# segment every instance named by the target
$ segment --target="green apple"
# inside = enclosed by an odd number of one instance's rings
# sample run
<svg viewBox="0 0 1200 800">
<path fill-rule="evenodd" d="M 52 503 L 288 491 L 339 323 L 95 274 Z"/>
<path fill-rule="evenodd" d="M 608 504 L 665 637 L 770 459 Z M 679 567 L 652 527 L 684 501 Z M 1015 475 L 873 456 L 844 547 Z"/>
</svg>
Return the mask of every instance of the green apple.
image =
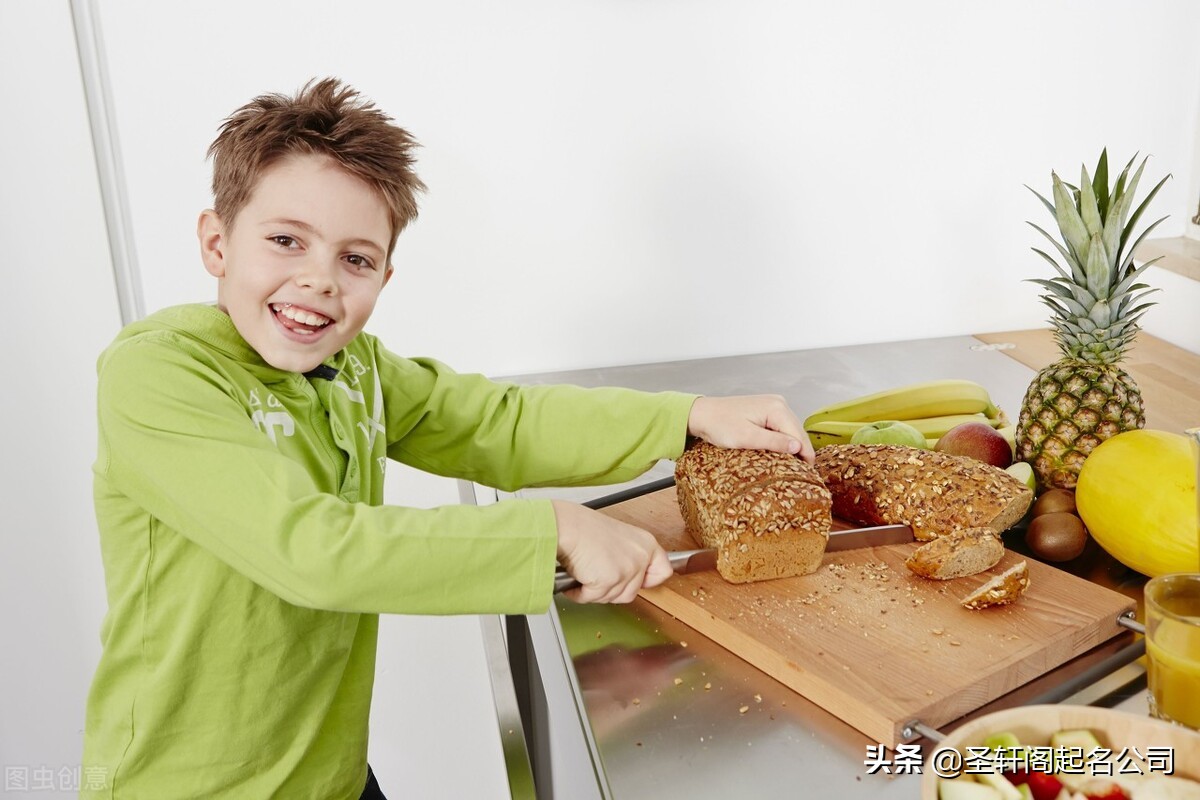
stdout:
<svg viewBox="0 0 1200 800">
<path fill-rule="evenodd" d="M 1085 755 L 1102 746 L 1092 731 L 1088 729 L 1063 729 L 1051 735 L 1051 746 L 1055 748 L 1079 748 Z"/>
<path fill-rule="evenodd" d="M 1028 462 L 1018 461 L 1012 464 L 1004 470 L 1012 476 L 1025 484 L 1030 489 L 1036 490 L 1036 478 L 1031 466 Z"/>
<path fill-rule="evenodd" d="M 850 439 L 851 444 L 878 444 L 899 445 L 927 449 L 926 439 L 922 433 L 912 426 L 900 421 L 892 420 L 885 420 L 868 423 L 857 429 Z"/>
</svg>

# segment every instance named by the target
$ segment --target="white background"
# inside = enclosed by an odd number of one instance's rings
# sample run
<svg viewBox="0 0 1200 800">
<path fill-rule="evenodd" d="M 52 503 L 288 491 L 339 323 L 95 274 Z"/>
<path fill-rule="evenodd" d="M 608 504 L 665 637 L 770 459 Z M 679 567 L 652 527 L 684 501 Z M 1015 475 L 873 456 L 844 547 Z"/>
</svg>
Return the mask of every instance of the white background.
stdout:
<svg viewBox="0 0 1200 800">
<path fill-rule="evenodd" d="M 1047 277 L 1049 268 L 1028 249 L 1040 241 L 1024 220 L 1050 221 L 1023 183 L 1048 194 L 1051 168 L 1073 183 L 1104 146 L 1121 165 L 1137 151 L 1151 155 L 1144 187 L 1172 172 L 1150 216 L 1172 215 L 1155 235 L 1179 235 L 1200 194 L 1200 5 L 1185 0 L 970 3 L 932 0 L 826 3 L 714 0 L 597 0 L 411 3 L 98 0 L 147 310 L 215 296 L 195 254 L 194 218 L 209 201 L 205 151 L 222 117 L 261 91 L 293 91 L 310 76 L 338 75 L 361 89 L 421 140 L 419 171 L 430 188 L 419 221 L 401 238 L 391 283 L 369 328 L 401 354 L 438 356 L 459 368 L 496 375 L 1042 326 L 1046 314 L 1028 277 Z M 0 226 L 8 333 L 3 342 L 8 375 L 0 577 L 0 765 L 52 769 L 78 764 L 84 699 L 97 654 L 104 590 L 90 503 L 95 357 L 120 327 L 67 1 L 0 0 Z M 386 788 L 418 797 L 502 797 L 507 791 L 475 618 L 383 620 L 371 758 Z M 1144 317 L 1147 330 L 1200 352 L 1198 284 L 1155 269 L 1147 273 L 1161 303 Z M 451 483 L 396 470 L 390 499 L 418 506 L 456 501 Z"/>
</svg>

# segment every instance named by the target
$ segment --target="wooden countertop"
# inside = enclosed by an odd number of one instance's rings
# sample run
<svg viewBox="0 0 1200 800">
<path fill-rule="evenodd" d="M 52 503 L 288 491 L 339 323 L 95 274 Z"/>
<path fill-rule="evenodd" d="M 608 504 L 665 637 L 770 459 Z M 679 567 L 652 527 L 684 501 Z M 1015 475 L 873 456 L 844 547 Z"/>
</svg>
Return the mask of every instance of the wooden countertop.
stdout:
<svg viewBox="0 0 1200 800">
<path fill-rule="evenodd" d="M 1146 428 L 1181 433 L 1186 429 L 1200 426 L 1200 356 L 1143 331 L 1139 333 L 1122 366 L 1135 380 L 1142 392 L 1145 405 Z M 988 344 L 1012 343 L 1017 346 L 1001 352 L 1036 371 L 1058 359 L 1059 350 L 1049 329 L 1036 329 L 974 335 Z"/>
</svg>

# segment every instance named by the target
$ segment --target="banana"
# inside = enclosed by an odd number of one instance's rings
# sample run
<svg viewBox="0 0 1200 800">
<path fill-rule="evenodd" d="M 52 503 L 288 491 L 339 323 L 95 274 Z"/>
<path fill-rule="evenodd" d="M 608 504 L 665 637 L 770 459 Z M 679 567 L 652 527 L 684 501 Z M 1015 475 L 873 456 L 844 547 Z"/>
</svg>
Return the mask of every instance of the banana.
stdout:
<svg viewBox="0 0 1200 800">
<path fill-rule="evenodd" d="M 1004 423 L 998 418 L 990 418 L 981 412 L 975 414 L 965 414 L 947 415 L 928 418 L 901 420 L 907 424 L 915 428 L 928 438 L 937 439 L 953 428 L 961 424 L 972 422 L 982 422 L 998 430 Z"/>
<path fill-rule="evenodd" d="M 947 415 L 929 418 L 900 420 L 920 431 L 932 447 L 941 436 L 958 425 L 969 422 L 982 422 L 1001 430 L 1004 423 L 999 419 L 990 419 L 982 413 L 970 414 Z M 857 430 L 871 423 L 862 421 L 823 420 L 806 425 L 806 431 L 815 448 L 831 444 L 848 444 Z"/>
<path fill-rule="evenodd" d="M 831 420 L 805 425 L 806 432 L 815 449 L 832 444 L 847 444 L 858 429 L 869 423 L 863 422 L 855 422 Z"/>
<path fill-rule="evenodd" d="M 897 420 L 906 421 L 960 414 L 982 414 L 991 419 L 999 418 L 1001 412 L 992 402 L 987 390 L 977 382 L 961 379 L 941 379 L 902 386 L 826 406 L 812 413 L 805 421 L 805 429 L 816 423 L 827 421 L 855 421 L 866 422 L 884 420 Z"/>
</svg>

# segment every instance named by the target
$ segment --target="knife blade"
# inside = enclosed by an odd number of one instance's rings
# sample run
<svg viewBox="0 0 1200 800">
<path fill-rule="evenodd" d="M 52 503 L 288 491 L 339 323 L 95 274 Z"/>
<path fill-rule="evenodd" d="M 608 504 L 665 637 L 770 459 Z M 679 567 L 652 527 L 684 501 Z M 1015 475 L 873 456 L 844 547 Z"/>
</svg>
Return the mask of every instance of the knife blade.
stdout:
<svg viewBox="0 0 1200 800">
<path fill-rule="evenodd" d="M 911 528 L 905 525 L 895 524 L 853 529 L 830 531 L 825 553 L 912 542 L 914 537 Z M 684 574 L 714 570 L 717 562 L 717 550 L 701 549 L 668 552 L 668 559 L 675 573 Z M 555 574 L 554 592 L 557 593 L 578 587 L 580 583 L 561 568 Z"/>
<path fill-rule="evenodd" d="M 914 538 L 911 527 L 901 524 L 891 524 L 870 527 L 831 531 L 825 551 L 826 553 L 912 542 Z"/>
</svg>

